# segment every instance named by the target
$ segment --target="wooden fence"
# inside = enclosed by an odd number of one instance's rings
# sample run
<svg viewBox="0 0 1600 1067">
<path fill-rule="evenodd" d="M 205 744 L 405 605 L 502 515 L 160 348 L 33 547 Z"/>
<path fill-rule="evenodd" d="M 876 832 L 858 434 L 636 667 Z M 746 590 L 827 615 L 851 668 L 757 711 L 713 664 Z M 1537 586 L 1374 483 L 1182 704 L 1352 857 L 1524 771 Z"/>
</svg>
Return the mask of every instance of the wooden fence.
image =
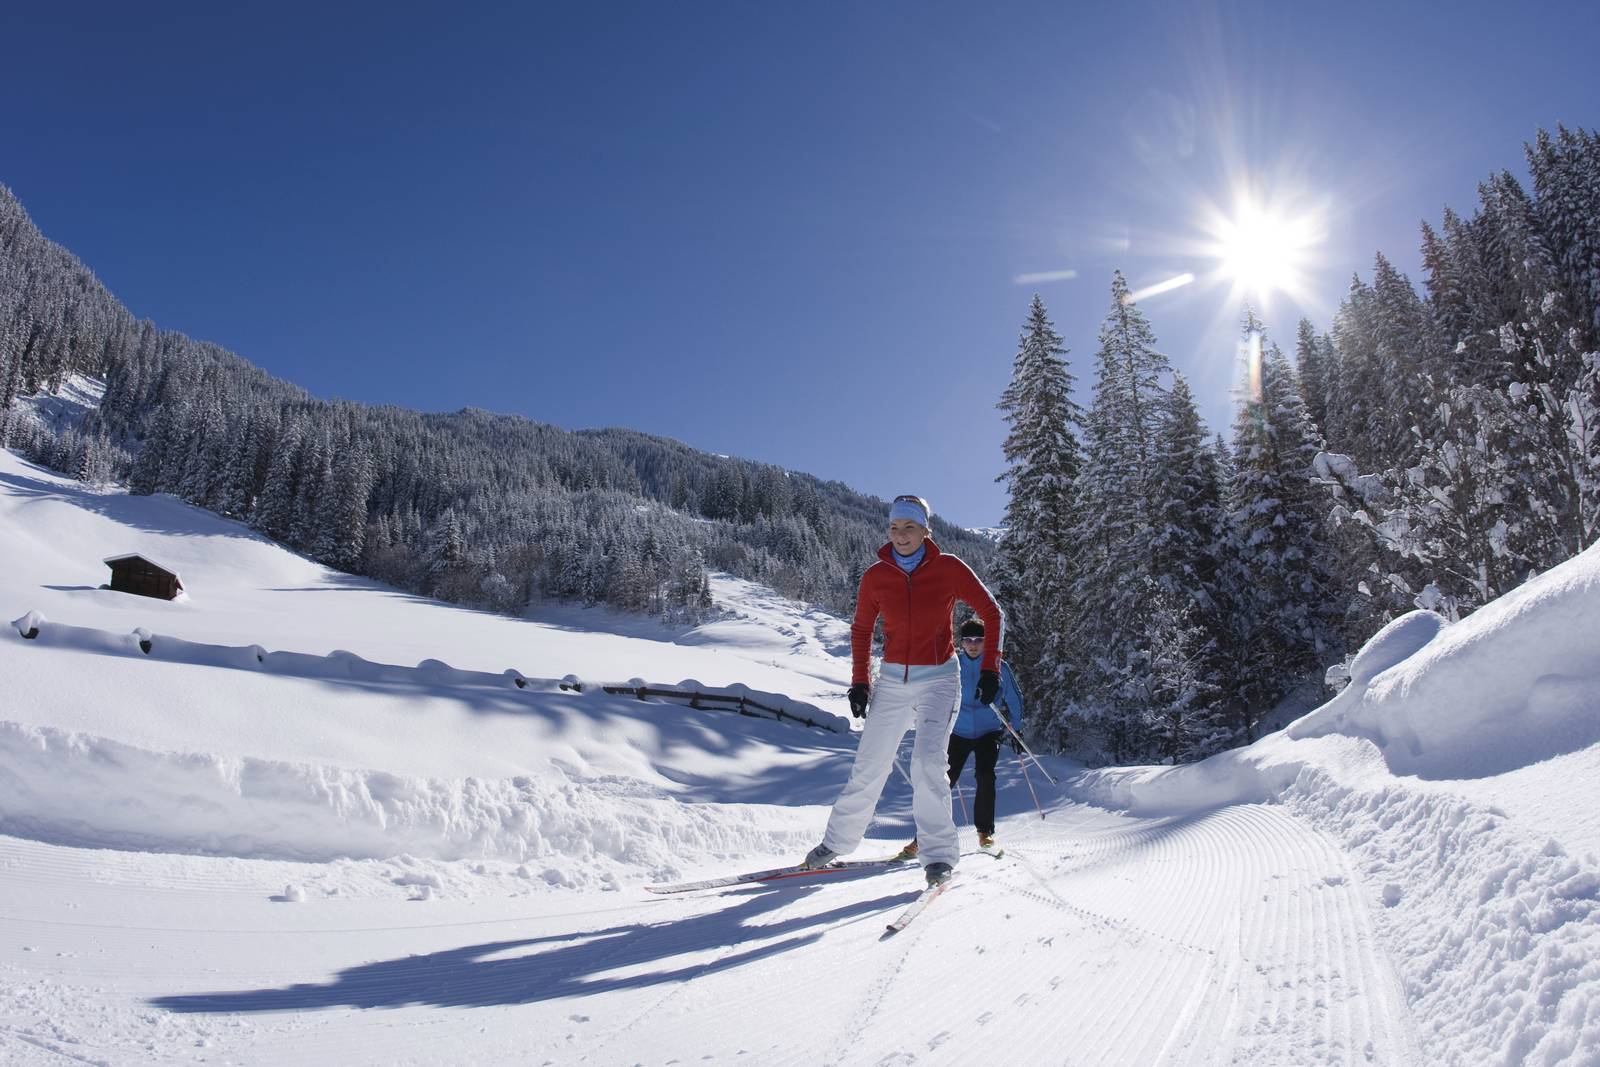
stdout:
<svg viewBox="0 0 1600 1067">
<path fill-rule="evenodd" d="M 654 697 L 685 700 L 690 708 L 735 711 L 739 714 L 751 717 L 763 717 L 762 712 L 779 721 L 789 720 L 806 726 L 838 733 L 835 726 L 768 705 L 742 694 L 722 693 L 709 693 L 650 686 L 629 686 L 605 685 L 604 691 L 612 694 L 633 695 L 642 701 Z"/>
</svg>

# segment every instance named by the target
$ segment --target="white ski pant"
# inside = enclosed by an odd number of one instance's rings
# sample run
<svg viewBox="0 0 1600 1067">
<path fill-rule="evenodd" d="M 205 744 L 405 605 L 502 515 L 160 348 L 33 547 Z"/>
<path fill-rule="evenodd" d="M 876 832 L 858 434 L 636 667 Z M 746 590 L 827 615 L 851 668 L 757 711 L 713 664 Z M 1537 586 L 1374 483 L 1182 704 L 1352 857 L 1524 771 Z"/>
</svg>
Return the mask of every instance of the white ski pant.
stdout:
<svg viewBox="0 0 1600 1067">
<path fill-rule="evenodd" d="M 869 709 L 849 781 L 833 807 L 822 844 L 841 855 L 853 852 L 861 843 L 894 762 L 897 750 L 908 729 L 915 729 L 910 775 L 913 785 L 913 807 L 920 860 L 925 865 L 940 861 L 955 866 L 960 853 L 951 806 L 947 745 L 960 697 L 960 670 L 954 657 L 942 665 L 909 667 L 885 662 L 871 694 Z"/>
</svg>

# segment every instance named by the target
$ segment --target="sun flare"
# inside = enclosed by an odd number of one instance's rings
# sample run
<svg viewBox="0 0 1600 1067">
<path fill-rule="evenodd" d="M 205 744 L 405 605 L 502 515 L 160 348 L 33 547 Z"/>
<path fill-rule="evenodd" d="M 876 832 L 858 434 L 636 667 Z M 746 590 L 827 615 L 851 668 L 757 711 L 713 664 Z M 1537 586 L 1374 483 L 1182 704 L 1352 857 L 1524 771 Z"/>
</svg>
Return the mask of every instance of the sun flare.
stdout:
<svg viewBox="0 0 1600 1067">
<path fill-rule="evenodd" d="M 1218 262 L 1221 275 L 1233 283 L 1236 298 L 1269 302 L 1273 294 L 1281 292 L 1297 298 L 1305 292 L 1304 274 L 1314 249 L 1323 239 L 1323 228 L 1315 215 L 1293 214 L 1264 205 L 1246 195 L 1236 200 L 1231 214 L 1214 218 L 1209 228 L 1214 240 L 1209 252 Z"/>
</svg>

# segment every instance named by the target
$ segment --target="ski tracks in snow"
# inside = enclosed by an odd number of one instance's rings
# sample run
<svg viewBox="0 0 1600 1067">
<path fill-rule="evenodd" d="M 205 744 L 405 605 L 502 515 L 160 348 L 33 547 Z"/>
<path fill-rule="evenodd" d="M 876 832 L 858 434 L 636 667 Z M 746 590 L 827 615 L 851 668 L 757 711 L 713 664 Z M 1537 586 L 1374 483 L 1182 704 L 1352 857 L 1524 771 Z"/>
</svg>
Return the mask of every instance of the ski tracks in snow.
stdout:
<svg viewBox="0 0 1600 1067">
<path fill-rule="evenodd" d="M 1410 1038 L 1398 981 L 1375 945 L 1364 899 L 1342 854 L 1325 838 L 1276 807 L 1246 805 L 1168 819 L 1128 821 L 1118 829 L 1084 809 L 1062 809 L 1057 824 L 1016 821 L 1008 828 L 1010 864 L 980 883 L 986 913 L 967 922 L 969 937 L 992 937 L 1006 948 L 956 956 L 955 973 L 988 972 L 990 1014 L 979 1014 L 940 1049 L 953 1063 L 982 1054 L 992 1027 L 1005 1034 L 1017 1062 L 1067 1064 L 1399 1064 L 1420 1062 Z"/>
<path fill-rule="evenodd" d="M 674 898 L 582 893 L 470 901 L 456 889 L 430 901 L 269 903 L 261 883 L 281 888 L 291 867 L 236 861 L 94 853 L 1 839 L 0 863 L 24 891 L 19 905 L 0 907 L 0 939 L 37 949 L 25 959 L 0 952 L 0 977 L 37 976 L 0 1000 L 0 1044 L 41 1041 L 52 1050 L 120 1062 L 400 1062 L 701 1063 L 890 1067 L 991 1062 L 1081 1067 L 1420 1063 L 1396 976 L 1376 944 L 1369 910 L 1376 898 L 1329 839 L 1279 806 L 1244 805 L 1168 818 L 1142 820 L 1075 805 L 1001 822 L 1005 858 L 966 857 L 959 886 L 895 939 L 879 940 L 884 925 L 921 887 L 920 871 L 896 869 L 809 886 L 776 884 Z M 95 924 L 62 923 L 48 898 L 72 891 Z"/>
<path fill-rule="evenodd" d="M 1325 838 L 1276 807 L 1240 806 L 1166 820 L 1122 820 L 1086 809 L 1061 809 L 1054 824 L 1014 820 L 1005 827 L 1008 856 L 993 868 L 968 860 L 966 892 L 938 902 L 894 958 L 873 957 L 859 944 L 847 954 L 878 971 L 861 1009 L 836 1035 L 825 1061 L 838 1066 L 991 1062 L 1067 1065 L 1420 1064 L 1393 969 L 1375 946 L 1366 901 L 1342 854 Z"/>
</svg>

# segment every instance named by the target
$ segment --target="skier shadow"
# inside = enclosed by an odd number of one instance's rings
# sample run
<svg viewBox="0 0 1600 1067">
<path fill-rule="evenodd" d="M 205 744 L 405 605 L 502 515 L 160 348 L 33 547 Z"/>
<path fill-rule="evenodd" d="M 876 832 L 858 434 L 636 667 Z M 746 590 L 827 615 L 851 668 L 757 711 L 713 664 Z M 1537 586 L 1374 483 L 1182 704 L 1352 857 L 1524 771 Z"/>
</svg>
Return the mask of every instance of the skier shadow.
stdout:
<svg viewBox="0 0 1600 1067">
<path fill-rule="evenodd" d="M 406 1006 L 471 1007 L 533 1003 L 685 981 L 741 967 L 816 942 L 829 925 L 850 921 L 912 900 L 917 892 L 900 892 L 757 925 L 753 921 L 821 888 L 765 886 L 736 896 L 731 906 L 691 917 L 523 939 L 496 941 L 361 965 L 343 970 L 327 984 L 297 984 L 281 988 L 162 996 L 150 999 L 150 1005 L 177 1013 L 236 1013 L 306 1011 L 330 1008 L 390 1008 Z M 708 960 L 686 959 L 672 966 L 668 960 L 731 949 Z"/>
</svg>

